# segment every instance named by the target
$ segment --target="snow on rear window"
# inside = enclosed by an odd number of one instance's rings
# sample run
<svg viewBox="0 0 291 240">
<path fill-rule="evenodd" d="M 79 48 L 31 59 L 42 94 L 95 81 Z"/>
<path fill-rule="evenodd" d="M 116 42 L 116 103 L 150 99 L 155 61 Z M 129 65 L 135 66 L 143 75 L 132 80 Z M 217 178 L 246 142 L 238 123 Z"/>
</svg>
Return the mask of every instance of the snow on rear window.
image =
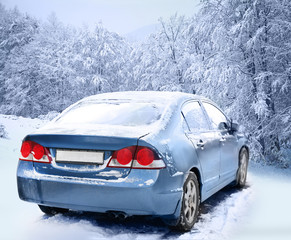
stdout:
<svg viewBox="0 0 291 240">
<path fill-rule="evenodd" d="M 64 124 L 101 124 L 112 125 L 131 126 L 148 125 L 153 123 L 160 119 L 162 113 L 164 109 L 163 107 L 154 103 L 136 102 L 125 102 L 109 101 L 105 102 L 91 101 L 85 101 L 77 104 L 67 111 L 62 114 L 56 121 L 57 123 Z"/>
</svg>

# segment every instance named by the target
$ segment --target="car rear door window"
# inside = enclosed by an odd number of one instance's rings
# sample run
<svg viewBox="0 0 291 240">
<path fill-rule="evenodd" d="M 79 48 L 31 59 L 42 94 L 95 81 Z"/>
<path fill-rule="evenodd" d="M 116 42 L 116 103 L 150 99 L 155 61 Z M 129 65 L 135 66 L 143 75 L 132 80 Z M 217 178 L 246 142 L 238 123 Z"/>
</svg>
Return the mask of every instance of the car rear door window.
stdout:
<svg viewBox="0 0 291 240">
<path fill-rule="evenodd" d="M 220 123 L 223 122 L 227 123 L 228 121 L 228 120 L 224 114 L 217 108 L 213 105 L 209 103 L 203 102 L 203 105 L 209 117 L 211 124 L 214 129 L 218 129 Z"/>
<path fill-rule="evenodd" d="M 201 108 L 199 103 L 196 101 L 194 102 L 190 102 L 185 104 L 182 109 L 182 112 L 185 118 L 185 120 L 191 132 L 197 132 L 202 131 L 209 130 L 209 127 L 205 116 Z"/>
</svg>

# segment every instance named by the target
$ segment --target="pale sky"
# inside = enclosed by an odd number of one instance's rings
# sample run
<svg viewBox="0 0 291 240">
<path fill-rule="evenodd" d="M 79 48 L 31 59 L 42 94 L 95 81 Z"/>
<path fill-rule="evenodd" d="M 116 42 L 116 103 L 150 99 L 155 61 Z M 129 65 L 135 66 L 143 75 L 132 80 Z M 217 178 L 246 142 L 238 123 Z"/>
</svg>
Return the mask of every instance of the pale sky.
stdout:
<svg viewBox="0 0 291 240">
<path fill-rule="evenodd" d="M 199 0 L 0 0 L 1 3 L 7 8 L 11 8 L 15 6 L 22 12 L 26 12 L 31 15 L 45 21 L 50 13 L 55 12 L 57 16 L 62 22 L 76 26 L 81 26 L 85 23 L 91 27 L 96 23 L 101 21 L 106 28 L 120 34 L 125 34 L 133 31 L 141 27 L 157 23 L 157 22 L 160 17 L 166 19 L 175 14 L 190 16 L 197 11 L 199 2 Z"/>
</svg>

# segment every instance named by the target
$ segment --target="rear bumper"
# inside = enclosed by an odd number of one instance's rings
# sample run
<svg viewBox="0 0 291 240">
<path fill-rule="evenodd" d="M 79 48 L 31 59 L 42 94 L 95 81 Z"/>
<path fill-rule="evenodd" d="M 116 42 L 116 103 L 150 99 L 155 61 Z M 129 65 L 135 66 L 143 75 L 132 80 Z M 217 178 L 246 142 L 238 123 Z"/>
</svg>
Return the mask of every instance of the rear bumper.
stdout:
<svg viewBox="0 0 291 240">
<path fill-rule="evenodd" d="M 182 195 L 183 175 L 171 177 L 166 169 L 160 170 L 143 170 L 135 169 L 125 178 L 112 181 L 108 180 L 76 178 L 65 178 L 61 176 L 54 176 L 42 174 L 35 172 L 32 163 L 20 161 L 17 173 L 17 180 L 19 196 L 22 200 L 33 202 L 44 205 L 71 209 L 75 210 L 99 212 L 116 211 L 122 211 L 129 215 L 137 215 L 178 216 L 180 210 L 178 206 Z"/>
</svg>

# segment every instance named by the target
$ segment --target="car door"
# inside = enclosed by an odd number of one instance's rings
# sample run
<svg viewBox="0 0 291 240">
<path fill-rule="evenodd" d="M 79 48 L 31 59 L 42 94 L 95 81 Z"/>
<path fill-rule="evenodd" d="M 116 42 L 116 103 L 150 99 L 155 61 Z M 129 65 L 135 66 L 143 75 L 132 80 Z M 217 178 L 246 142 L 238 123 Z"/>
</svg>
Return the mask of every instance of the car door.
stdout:
<svg viewBox="0 0 291 240">
<path fill-rule="evenodd" d="M 211 126 L 214 130 L 215 137 L 220 145 L 220 160 L 221 164 L 220 169 L 220 182 L 224 182 L 235 177 L 236 172 L 238 167 L 238 143 L 236 134 L 230 132 L 229 130 L 230 122 L 223 112 L 211 103 L 203 102 L 204 109 L 209 117 L 210 122 Z"/>
<path fill-rule="evenodd" d="M 204 188 L 208 191 L 217 186 L 219 181 L 220 162 L 219 145 L 218 143 L 214 141 L 214 132 L 210 130 L 208 122 L 204 113 L 201 108 L 199 101 L 191 101 L 184 104 L 182 108 L 182 113 L 185 120 L 185 124 L 184 128 L 187 136 L 191 141 L 195 150 L 201 166 L 203 179 Z"/>
</svg>

